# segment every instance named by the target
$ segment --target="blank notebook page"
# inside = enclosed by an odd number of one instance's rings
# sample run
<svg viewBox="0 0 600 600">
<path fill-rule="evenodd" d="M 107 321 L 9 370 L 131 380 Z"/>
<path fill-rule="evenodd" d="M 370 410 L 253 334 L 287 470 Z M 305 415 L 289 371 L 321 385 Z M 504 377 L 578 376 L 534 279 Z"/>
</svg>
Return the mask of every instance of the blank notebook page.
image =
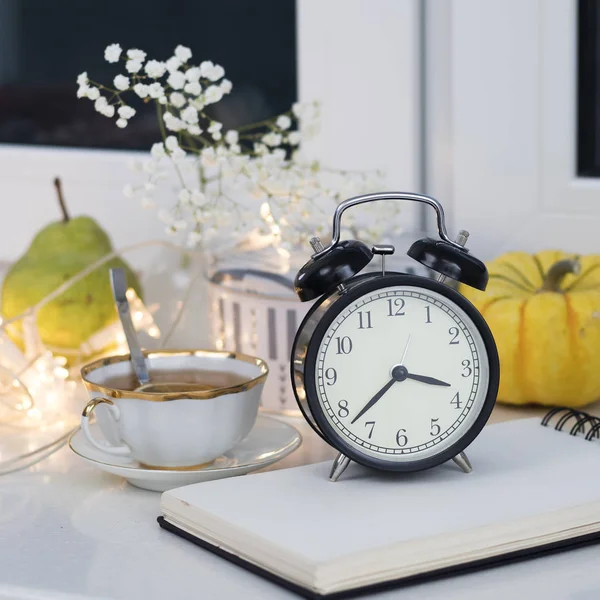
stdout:
<svg viewBox="0 0 600 600">
<path fill-rule="evenodd" d="M 163 504 L 168 511 L 177 510 L 178 499 L 246 531 L 252 537 L 260 538 L 304 556 L 308 562 L 324 562 L 349 554 L 400 542 L 474 528 L 537 515 L 600 499 L 600 445 L 540 425 L 539 419 L 526 419 L 486 427 L 468 450 L 474 471 L 466 475 L 451 462 L 425 472 L 405 474 L 377 473 L 352 463 L 337 483 L 327 481 L 331 463 L 322 463 L 296 468 L 203 483 L 173 490 L 163 495 Z"/>
</svg>

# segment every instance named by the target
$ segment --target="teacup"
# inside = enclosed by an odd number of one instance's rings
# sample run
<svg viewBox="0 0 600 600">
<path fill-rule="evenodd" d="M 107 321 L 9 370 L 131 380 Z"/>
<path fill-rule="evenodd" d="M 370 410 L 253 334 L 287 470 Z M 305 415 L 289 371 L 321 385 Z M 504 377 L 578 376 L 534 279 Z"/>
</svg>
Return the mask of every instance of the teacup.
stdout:
<svg viewBox="0 0 600 600">
<path fill-rule="evenodd" d="M 256 420 L 262 389 L 268 373 L 268 366 L 263 360 L 237 353 L 219 351 L 189 350 L 183 351 L 144 351 L 152 380 L 153 373 L 168 373 L 174 382 L 191 372 L 197 375 L 198 391 L 159 393 L 137 391 L 118 382 L 128 380 L 135 381 L 133 369 L 128 355 L 114 356 L 100 359 L 82 367 L 81 374 L 90 398 L 82 413 L 81 426 L 86 437 L 92 445 L 109 454 L 132 457 L 147 467 L 166 468 L 190 468 L 210 462 L 232 448 L 249 434 Z M 104 440 L 95 439 L 89 427 L 89 418 L 95 410 Z M 228 380 L 234 385 L 225 385 Z"/>
</svg>

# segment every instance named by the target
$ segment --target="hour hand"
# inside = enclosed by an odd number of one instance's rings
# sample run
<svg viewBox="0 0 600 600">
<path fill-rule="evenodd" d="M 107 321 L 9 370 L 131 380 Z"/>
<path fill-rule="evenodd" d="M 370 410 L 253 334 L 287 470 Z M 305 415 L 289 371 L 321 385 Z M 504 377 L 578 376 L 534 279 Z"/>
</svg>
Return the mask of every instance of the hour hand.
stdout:
<svg viewBox="0 0 600 600">
<path fill-rule="evenodd" d="M 410 373 L 406 375 L 408 379 L 412 379 L 420 382 L 432 385 L 451 387 L 451 384 L 440 380 L 435 378 L 426 376 L 413 374 Z"/>
</svg>

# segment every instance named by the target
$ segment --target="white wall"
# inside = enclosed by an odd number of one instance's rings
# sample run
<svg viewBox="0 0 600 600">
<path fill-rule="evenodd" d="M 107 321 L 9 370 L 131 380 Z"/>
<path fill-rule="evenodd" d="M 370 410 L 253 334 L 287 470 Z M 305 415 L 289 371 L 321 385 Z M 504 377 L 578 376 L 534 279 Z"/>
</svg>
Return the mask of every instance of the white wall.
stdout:
<svg viewBox="0 0 600 600">
<path fill-rule="evenodd" d="M 468 246 L 481 258 L 486 259 L 508 250 L 533 251 L 546 248 L 561 248 L 569 251 L 587 253 L 600 251 L 597 233 L 600 227 L 600 180 L 579 179 L 575 174 L 576 26 L 576 0 L 450 0 L 443 2 L 428 0 L 426 5 L 427 41 L 429 53 L 427 68 L 428 105 L 427 166 L 428 190 L 446 203 L 453 228 L 465 228 L 472 231 Z"/>
</svg>

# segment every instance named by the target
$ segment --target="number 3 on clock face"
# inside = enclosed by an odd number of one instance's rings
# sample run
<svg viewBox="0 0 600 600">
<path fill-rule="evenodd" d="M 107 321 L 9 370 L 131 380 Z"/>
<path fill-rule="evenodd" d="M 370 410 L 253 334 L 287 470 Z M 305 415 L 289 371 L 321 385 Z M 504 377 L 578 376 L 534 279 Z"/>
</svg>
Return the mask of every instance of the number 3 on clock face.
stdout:
<svg viewBox="0 0 600 600">
<path fill-rule="evenodd" d="M 307 361 L 307 390 L 312 412 L 320 428 L 340 451 L 365 464 L 398 470 L 415 470 L 438 464 L 464 449 L 477 434 L 489 416 L 496 390 L 490 390 L 490 351 L 496 361 L 495 346 L 484 339 L 488 329 L 479 314 L 456 292 L 434 282 L 427 285 L 386 285 L 381 284 L 359 285 L 349 291 L 338 311 L 330 307 L 331 318 L 323 318 L 316 329 Z M 309 381 L 309 375 L 314 368 L 314 379 Z M 493 375 L 493 386 L 497 387 L 497 377 Z M 411 277 L 398 275 L 399 280 Z"/>
</svg>

